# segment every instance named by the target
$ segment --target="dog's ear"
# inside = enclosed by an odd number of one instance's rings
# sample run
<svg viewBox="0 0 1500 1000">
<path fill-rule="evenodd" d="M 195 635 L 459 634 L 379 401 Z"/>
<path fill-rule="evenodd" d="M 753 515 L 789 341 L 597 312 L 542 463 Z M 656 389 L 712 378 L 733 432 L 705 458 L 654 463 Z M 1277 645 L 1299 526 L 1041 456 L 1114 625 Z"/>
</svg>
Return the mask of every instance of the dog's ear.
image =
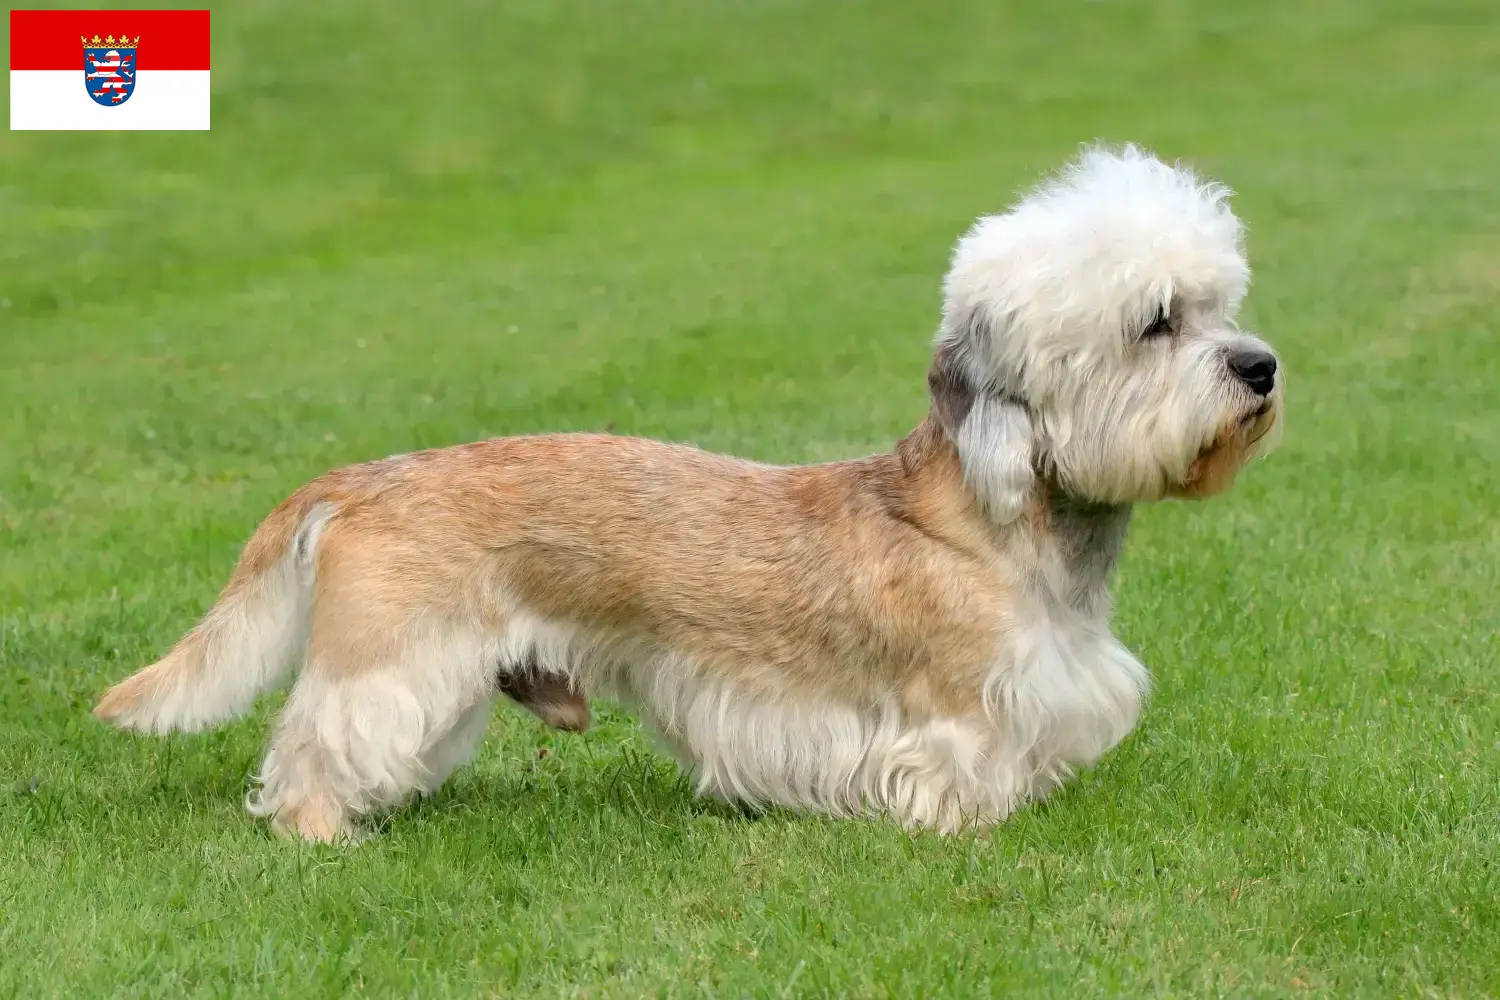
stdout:
<svg viewBox="0 0 1500 1000">
<path fill-rule="evenodd" d="M 1020 515 L 1035 482 L 1032 421 L 1023 403 L 1008 397 L 976 378 L 974 364 L 964 343 L 945 340 L 941 341 L 928 377 L 933 410 L 956 447 L 966 483 L 974 491 L 982 508 L 996 523 L 1007 523 Z"/>
<path fill-rule="evenodd" d="M 1007 523 L 1020 515 L 1034 486 L 1036 476 L 1034 462 L 1032 421 L 1025 407 L 992 394 L 982 393 L 977 396 L 960 428 L 956 443 L 965 479 L 990 517 L 998 523 Z"/>
</svg>

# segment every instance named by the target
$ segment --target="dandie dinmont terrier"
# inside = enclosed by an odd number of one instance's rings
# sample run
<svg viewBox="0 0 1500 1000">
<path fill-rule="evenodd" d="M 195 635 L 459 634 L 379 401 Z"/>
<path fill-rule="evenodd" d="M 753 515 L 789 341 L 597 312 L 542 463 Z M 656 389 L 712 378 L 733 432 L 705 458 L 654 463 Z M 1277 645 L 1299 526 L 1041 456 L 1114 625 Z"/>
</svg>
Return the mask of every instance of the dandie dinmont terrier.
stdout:
<svg viewBox="0 0 1500 1000">
<path fill-rule="evenodd" d="M 396 457 L 334 471 L 297 490 L 258 527 L 213 610 L 164 657 L 107 692 L 95 714 L 122 727 L 153 733 L 201 729 L 237 715 L 302 660 L 247 806 L 282 830 L 320 841 L 349 836 L 359 816 L 437 788 L 483 739 L 496 693 L 507 694 L 556 727 L 584 729 L 591 695 L 619 697 L 648 719 L 704 792 L 741 803 L 887 817 L 944 831 L 1001 820 L 1119 742 L 1135 725 L 1149 674 L 1110 631 L 1108 581 L 1135 502 L 1220 492 L 1278 426 L 1282 394 L 1276 355 L 1233 321 L 1250 277 L 1228 190 L 1129 147 L 1091 151 L 1003 214 L 982 218 L 958 243 L 947 274 L 926 418 L 887 455 L 806 467 L 768 466 L 655 441 L 589 434 L 505 438 Z"/>
</svg>

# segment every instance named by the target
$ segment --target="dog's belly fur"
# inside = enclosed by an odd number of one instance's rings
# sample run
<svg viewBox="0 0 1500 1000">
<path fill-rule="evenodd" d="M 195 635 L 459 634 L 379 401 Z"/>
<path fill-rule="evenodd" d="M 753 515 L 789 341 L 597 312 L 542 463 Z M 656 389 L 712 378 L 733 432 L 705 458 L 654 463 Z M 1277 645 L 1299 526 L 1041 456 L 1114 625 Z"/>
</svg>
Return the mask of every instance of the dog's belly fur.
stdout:
<svg viewBox="0 0 1500 1000">
<path fill-rule="evenodd" d="M 1125 736 L 1135 722 L 1146 681 L 1145 669 L 1105 631 L 1043 621 L 1008 632 L 971 689 L 969 702 L 952 712 L 916 712 L 894 691 L 882 700 L 854 697 L 832 685 L 782 696 L 735 681 L 731 673 L 700 671 L 694 658 L 665 648 L 613 649 L 582 630 L 520 614 L 506 637 L 553 667 L 551 699 L 581 676 L 595 690 L 636 706 L 694 776 L 699 791 L 732 801 L 813 809 L 839 815 L 882 812 L 903 822 L 951 832 L 967 821 L 994 822 L 1028 799 L 1044 795 L 1081 765 L 1090 763 Z"/>
</svg>

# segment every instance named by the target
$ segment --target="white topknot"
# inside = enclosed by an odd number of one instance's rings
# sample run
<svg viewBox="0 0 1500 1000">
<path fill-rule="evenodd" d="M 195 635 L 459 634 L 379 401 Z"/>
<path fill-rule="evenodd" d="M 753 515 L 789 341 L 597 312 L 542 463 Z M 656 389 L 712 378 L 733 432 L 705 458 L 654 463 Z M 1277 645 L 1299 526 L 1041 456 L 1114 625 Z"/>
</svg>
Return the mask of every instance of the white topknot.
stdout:
<svg viewBox="0 0 1500 1000">
<path fill-rule="evenodd" d="M 1169 165 L 1134 144 L 1118 148 L 1091 146 L 1055 176 L 1043 182 L 1003 214 L 981 218 L 957 244 L 945 285 L 945 329 L 951 330 L 978 307 L 997 330 L 1022 320 L 1032 328 L 1097 327 L 1133 293 L 1144 290 L 1150 300 L 1166 302 L 1175 291 L 1222 296 L 1227 313 L 1234 314 L 1248 287 L 1250 273 L 1243 254 L 1243 228 L 1229 206 L 1230 188 L 1204 179 L 1183 165 Z"/>
</svg>

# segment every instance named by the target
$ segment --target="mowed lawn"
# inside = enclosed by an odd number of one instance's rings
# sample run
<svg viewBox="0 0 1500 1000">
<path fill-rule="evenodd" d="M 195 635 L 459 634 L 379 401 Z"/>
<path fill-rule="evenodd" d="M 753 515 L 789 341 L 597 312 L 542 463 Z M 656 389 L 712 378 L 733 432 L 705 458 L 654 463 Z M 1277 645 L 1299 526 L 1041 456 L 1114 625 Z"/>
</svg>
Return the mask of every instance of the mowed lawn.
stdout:
<svg viewBox="0 0 1500 1000">
<path fill-rule="evenodd" d="M 1488 0 L 1102 3 L 726 2 L 239 0 L 214 7 L 214 129 L 207 133 L 6 133 L 0 140 L 0 994 L 16 996 L 739 996 L 1206 995 L 1482 996 L 1500 993 L 1500 113 L 1500 22 Z M 1236 187 L 1256 276 L 1244 321 L 1278 346 L 1289 374 L 1286 442 L 1225 500 L 1141 509 L 1116 581 L 1118 632 L 1153 670 L 1157 685 L 1136 734 L 1063 792 L 985 835 L 946 839 L 878 824 L 741 813 L 697 800 L 629 714 L 605 708 L 585 738 L 554 734 L 513 708 L 498 708 L 481 755 L 434 798 L 390 817 L 357 849 L 311 848 L 274 840 L 240 808 L 279 696 L 220 732 L 152 741 L 109 732 L 87 714 L 101 689 L 162 652 L 209 604 L 258 518 L 303 481 L 339 464 L 494 435 L 605 427 L 788 463 L 884 450 L 920 418 L 940 280 L 953 239 L 1092 139 L 1137 140 Z"/>
</svg>

